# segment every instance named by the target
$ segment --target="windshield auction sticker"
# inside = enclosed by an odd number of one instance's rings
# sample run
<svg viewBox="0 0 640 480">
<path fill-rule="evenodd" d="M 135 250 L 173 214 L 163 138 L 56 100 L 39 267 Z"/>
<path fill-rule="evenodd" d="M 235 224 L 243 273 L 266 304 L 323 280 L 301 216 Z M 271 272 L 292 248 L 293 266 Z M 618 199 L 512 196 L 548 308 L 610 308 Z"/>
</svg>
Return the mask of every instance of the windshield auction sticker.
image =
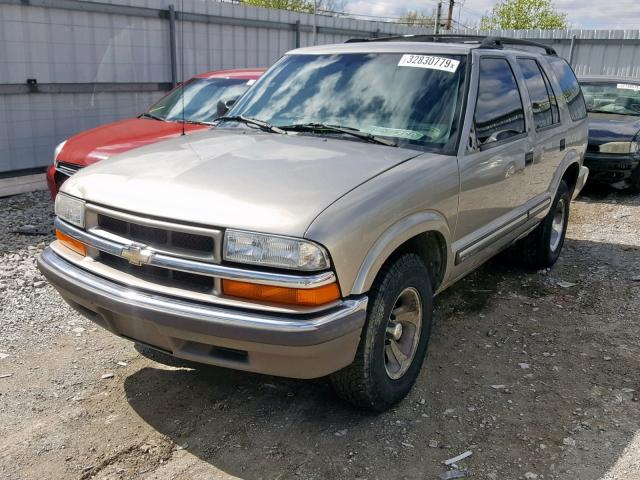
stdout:
<svg viewBox="0 0 640 480">
<path fill-rule="evenodd" d="M 384 127 L 378 126 L 369 126 L 371 127 L 362 128 L 362 131 L 375 135 L 388 136 L 392 137 L 403 138 L 411 140 L 420 140 L 425 135 L 416 131 L 403 129 L 391 128 Z"/>
<path fill-rule="evenodd" d="M 404 54 L 399 61 L 398 66 L 403 67 L 412 67 L 430 69 L 444 71 L 452 73 L 456 72 L 460 62 L 456 60 L 448 58 L 428 55 L 424 55 Z"/>
<path fill-rule="evenodd" d="M 628 84 L 618 83 L 617 85 L 617 89 L 623 89 L 627 90 L 640 91 L 640 85 Z"/>
</svg>

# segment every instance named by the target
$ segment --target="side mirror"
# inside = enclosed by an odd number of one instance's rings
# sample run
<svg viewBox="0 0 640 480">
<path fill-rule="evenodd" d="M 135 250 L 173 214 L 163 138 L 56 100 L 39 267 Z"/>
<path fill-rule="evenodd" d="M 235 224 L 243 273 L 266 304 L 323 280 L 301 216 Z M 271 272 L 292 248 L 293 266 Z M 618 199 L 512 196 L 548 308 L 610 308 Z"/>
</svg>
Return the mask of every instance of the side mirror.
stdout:
<svg viewBox="0 0 640 480">
<path fill-rule="evenodd" d="M 237 98 L 232 98 L 234 99 L 222 100 L 218 101 L 217 106 L 217 117 L 219 118 L 227 114 L 227 113 L 237 100 Z"/>
<path fill-rule="evenodd" d="M 479 146 L 478 143 L 475 127 L 473 124 L 470 131 L 469 139 L 467 147 L 467 152 L 471 153 L 477 151 Z"/>
</svg>

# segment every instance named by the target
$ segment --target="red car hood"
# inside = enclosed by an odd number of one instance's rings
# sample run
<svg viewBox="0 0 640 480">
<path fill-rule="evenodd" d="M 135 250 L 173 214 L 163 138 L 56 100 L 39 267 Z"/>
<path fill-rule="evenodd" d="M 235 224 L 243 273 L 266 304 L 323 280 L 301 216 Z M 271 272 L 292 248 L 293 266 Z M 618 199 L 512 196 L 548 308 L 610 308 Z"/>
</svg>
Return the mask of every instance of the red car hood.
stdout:
<svg viewBox="0 0 640 480">
<path fill-rule="evenodd" d="M 170 138 L 178 136 L 182 133 L 182 124 L 177 122 L 167 122 L 143 118 L 134 118 L 114 122 L 85 131 L 69 138 L 57 158 L 61 162 L 77 164 L 83 167 L 132 149 Z M 206 125 L 185 124 L 185 132 L 200 131 L 211 127 Z"/>
</svg>

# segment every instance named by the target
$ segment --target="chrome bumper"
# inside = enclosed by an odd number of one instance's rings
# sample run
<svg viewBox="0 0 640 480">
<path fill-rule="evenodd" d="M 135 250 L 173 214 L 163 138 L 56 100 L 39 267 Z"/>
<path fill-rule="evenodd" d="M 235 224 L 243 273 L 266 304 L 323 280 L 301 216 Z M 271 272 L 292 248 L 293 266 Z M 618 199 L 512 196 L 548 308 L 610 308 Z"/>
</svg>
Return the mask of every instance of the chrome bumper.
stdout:
<svg viewBox="0 0 640 480">
<path fill-rule="evenodd" d="M 114 333 L 168 352 L 179 358 L 244 370 L 300 378 L 312 378 L 322 376 L 344 367 L 353 360 L 366 315 L 367 297 L 344 300 L 325 312 L 303 315 L 270 314 L 251 312 L 187 301 L 136 290 L 93 274 L 74 265 L 47 248 L 38 259 L 38 268 L 69 304 L 96 323 Z"/>
</svg>

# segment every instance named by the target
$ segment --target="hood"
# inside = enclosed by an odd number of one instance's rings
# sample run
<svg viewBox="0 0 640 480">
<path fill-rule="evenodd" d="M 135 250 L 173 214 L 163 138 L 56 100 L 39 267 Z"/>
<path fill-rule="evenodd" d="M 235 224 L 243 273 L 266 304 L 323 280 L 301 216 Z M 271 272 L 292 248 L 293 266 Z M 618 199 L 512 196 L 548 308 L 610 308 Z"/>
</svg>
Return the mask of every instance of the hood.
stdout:
<svg viewBox="0 0 640 480">
<path fill-rule="evenodd" d="M 133 118 L 114 122 L 88 130 L 82 132 L 69 138 L 58 156 L 59 161 L 85 166 L 132 149 L 180 135 L 182 131 L 182 125 L 178 122 L 167 122 L 144 118 Z M 185 124 L 185 131 L 190 132 L 203 130 L 211 127 L 205 125 Z"/>
<path fill-rule="evenodd" d="M 637 135 L 640 130 L 640 117 L 627 115 L 602 113 L 589 113 L 589 145 L 599 145 L 610 142 L 619 141 L 631 141 Z"/>
<path fill-rule="evenodd" d="M 285 235 L 302 236 L 314 218 L 332 203 L 362 183 L 392 167 L 421 153 L 415 150 L 365 143 L 361 141 L 292 134 L 284 135 L 225 129 L 203 132 L 144 147 L 92 166 L 71 177 L 60 190 L 95 203 L 145 215 L 212 226 L 236 228 Z"/>
</svg>

